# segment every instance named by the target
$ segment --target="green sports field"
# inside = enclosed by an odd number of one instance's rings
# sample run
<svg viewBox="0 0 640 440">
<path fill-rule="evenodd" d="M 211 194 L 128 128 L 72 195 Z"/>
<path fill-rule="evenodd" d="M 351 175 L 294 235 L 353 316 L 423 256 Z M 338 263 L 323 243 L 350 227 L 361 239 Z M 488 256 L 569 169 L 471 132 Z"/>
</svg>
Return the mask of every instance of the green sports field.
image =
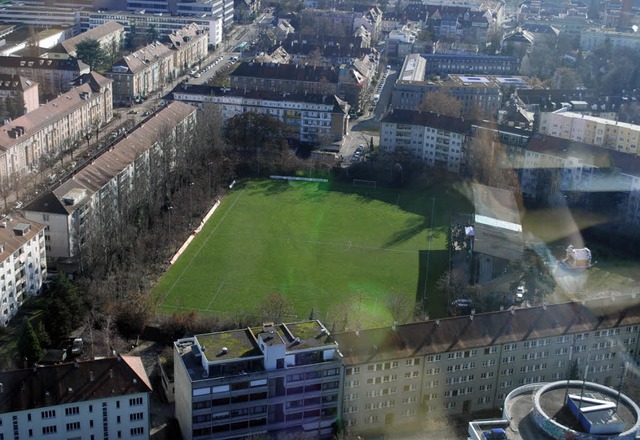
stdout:
<svg viewBox="0 0 640 440">
<path fill-rule="evenodd" d="M 410 307 L 417 298 L 427 297 L 427 310 L 432 317 L 445 315 L 445 300 L 434 293 L 433 285 L 447 265 L 449 253 L 446 247 L 446 235 L 452 211 L 467 205 L 455 191 L 445 197 L 441 190 L 423 191 L 376 189 L 324 183 L 261 180 L 240 183 L 226 196 L 218 209 L 185 252 L 158 282 L 154 291 L 162 312 L 195 310 L 201 313 L 232 313 L 252 309 L 270 292 L 278 291 L 289 299 L 296 313 L 291 319 L 307 319 L 313 309 L 315 317 L 324 320 L 337 307 L 352 307 L 362 325 L 389 324 L 392 320 L 388 298 L 402 297 Z"/>
</svg>

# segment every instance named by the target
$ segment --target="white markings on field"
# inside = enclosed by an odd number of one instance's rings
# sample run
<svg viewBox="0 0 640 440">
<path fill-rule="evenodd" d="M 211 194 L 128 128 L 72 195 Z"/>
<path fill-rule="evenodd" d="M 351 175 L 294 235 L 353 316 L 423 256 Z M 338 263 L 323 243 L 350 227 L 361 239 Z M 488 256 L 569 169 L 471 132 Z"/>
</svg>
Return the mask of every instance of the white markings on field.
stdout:
<svg viewBox="0 0 640 440">
<path fill-rule="evenodd" d="M 285 242 L 290 245 L 294 245 L 300 243 L 307 245 L 312 244 L 339 247 L 343 247 L 347 246 L 347 249 L 358 249 L 362 250 L 401 253 L 414 253 L 418 251 L 416 249 L 408 250 L 394 249 L 386 247 L 360 245 L 354 244 L 351 240 L 343 241 L 332 241 L 310 240 L 296 239 L 288 237 L 279 237 L 269 236 L 268 240 L 279 240 Z M 247 237 L 246 233 L 239 234 L 231 233 L 225 233 L 218 236 L 238 236 Z M 260 235 L 260 239 L 264 240 L 266 237 Z"/>
<path fill-rule="evenodd" d="M 164 304 L 164 303 L 169 295 L 188 270 L 193 262 L 199 254 L 202 249 L 206 244 L 211 237 L 222 223 L 228 214 L 234 207 L 238 200 L 239 200 L 246 190 L 247 189 L 243 189 L 242 191 L 234 201 L 233 203 L 225 213 L 216 226 L 212 230 L 194 255 L 189 263 L 178 277 L 169 290 L 168 290 L 160 304 Z"/>
<path fill-rule="evenodd" d="M 211 306 L 216 297 L 218 296 L 223 287 L 225 283 L 226 282 L 221 282 L 217 290 L 213 296 L 212 297 L 207 307 L 207 311 Z"/>
</svg>

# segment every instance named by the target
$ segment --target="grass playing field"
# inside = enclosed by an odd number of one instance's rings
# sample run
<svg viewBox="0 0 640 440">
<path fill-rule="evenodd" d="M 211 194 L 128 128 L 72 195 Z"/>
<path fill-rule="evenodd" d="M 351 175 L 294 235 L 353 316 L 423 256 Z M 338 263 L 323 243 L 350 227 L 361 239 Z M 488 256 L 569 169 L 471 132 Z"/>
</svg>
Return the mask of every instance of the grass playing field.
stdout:
<svg viewBox="0 0 640 440">
<path fill-rule="evenodd" d="M 186 251 L 159 281 L 154 290 L 161 312 L 195 310 L 201 313 L 233 313 L 254 308 L 269 292 L 278 291 L 289 299 L 296 313 L 291 319 L 307 319 L 313 309 L 315 317 L 328 322 L 332 307 L 349 307 L 362 325 L 387 325 L 393 320 L 388 306 L 390 297 L 405 298 L 407 307 L 412 307 L 415 300 L 427 295 L 427 310 L 431 316 L 445 316 L 445 299 L 436 295 L 433 285 L 447 265 L 449 253 L 446 247 L 446 235 L 452 211 L 466 206 L 464 200 L 453 191 L 445 196 L 443 190 L 421 191 L 378 189 L 321 183 L 262 180 L 241 183 L 235 186 Z"/>
</svg>

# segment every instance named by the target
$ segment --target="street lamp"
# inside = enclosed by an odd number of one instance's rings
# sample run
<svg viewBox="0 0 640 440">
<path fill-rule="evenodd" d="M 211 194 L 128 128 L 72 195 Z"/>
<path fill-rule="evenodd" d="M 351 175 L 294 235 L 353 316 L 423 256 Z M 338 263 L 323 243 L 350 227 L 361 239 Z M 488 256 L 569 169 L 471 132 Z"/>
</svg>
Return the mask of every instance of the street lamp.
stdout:
<svg viewBox="0 0 640 440">
<path fill-rule="evenodd" d="M 207 165 L 208 169 L 208 173 L 209 193 L 211 197 L 212 195 L 212 174 L 213 162 L 208 162 Z"/>
<path fill-rule="evenodd" d="M 167 207 L 168 217 L 168 232 L 170 247 L 172 243 L 171 218 L 171 213 L 174 208 L 172 207 L 174 206 L 169 206 Z"/>
<path fill-rule="evenodd" d="M 189 229 L 191 229 L 192 221 L 192 188 L 194 184 L 193 182 L 189 182 L 188 184 L 189 188 L 189 218 L 188 223 Z"/>
</svg>

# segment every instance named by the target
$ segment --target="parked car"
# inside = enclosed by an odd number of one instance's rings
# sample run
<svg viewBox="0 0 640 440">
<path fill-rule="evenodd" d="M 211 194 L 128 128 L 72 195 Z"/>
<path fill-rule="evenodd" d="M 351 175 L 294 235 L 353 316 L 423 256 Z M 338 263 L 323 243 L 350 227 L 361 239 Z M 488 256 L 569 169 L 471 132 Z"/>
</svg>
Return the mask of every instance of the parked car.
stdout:
<svg viewBox="0 0 640 440">
<path fill-rule="evenodd" d="M 83 343 L 83 339 L 81 338 L 75 338 L 72 343 L 71 351 L 72 355 L 77 356 L 83 353 L 84 353 Z"/>
<path fill-rule="evenodd" d="M 507 439 L 507 435 L 505 430 L 501 428 L 495 428 L 488 431 L 483 432 L 483 437 L 487 440 L 503 440 Z"/>
</svg>

